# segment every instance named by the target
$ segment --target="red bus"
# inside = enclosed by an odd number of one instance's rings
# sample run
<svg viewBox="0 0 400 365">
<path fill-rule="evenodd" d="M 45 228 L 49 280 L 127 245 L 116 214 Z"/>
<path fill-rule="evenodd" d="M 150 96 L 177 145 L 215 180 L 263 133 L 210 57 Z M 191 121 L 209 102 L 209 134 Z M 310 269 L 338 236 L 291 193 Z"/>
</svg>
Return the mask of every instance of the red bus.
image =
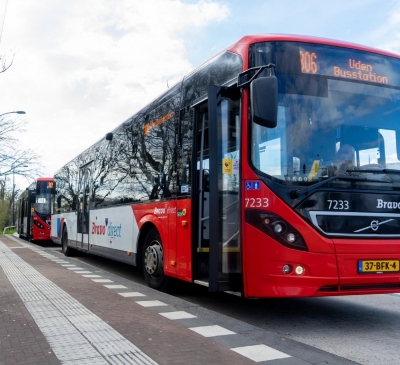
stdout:
<svg viewBox="0 0 400 365">
<path fill-rule="evenodd" d="M 30 241 L 43 241 L 50 240 L 50 235 L 51 215 L 53 206 L 55 190 L 55 181 L 53 177 L 44 178 L 39 178 L 33 183 L 22 193 L 18 199 L 16 213 L 16 228 L 20 238 L 24 238 Z"/>
<path fill-rule="evenodd" d="M 400 56 L 383 51 L 333 40 L 287 35 L 258 35 L 244 37 L 190 74 L 56 172 L 55 177 L 58 193 L 51 231 L 53 241 L 59 243 L 67 256 L 78 250 L 132 264 L 142 269 L 149 286 L 163 291 L 171 277 L 207 286 L 210 291 L 237 291 L 244 297 L 293 297 L 391 293 L 400 291 Z"/>
</svg>

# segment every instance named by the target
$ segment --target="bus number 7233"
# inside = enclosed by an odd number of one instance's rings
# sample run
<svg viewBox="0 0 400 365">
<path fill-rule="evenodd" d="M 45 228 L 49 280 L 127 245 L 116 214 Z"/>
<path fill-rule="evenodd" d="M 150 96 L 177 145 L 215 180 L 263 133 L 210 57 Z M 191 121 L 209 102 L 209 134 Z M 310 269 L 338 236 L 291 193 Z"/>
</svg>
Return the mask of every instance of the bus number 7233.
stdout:
<svg viewBox="0 0 400 365">
<path fill-rule="evenodd" d="M 245 198 L 245 207 L 248 208 L 254 208 L 267 207 L 269 206 L 269 202 L 268 198 Z"/>
</svg>

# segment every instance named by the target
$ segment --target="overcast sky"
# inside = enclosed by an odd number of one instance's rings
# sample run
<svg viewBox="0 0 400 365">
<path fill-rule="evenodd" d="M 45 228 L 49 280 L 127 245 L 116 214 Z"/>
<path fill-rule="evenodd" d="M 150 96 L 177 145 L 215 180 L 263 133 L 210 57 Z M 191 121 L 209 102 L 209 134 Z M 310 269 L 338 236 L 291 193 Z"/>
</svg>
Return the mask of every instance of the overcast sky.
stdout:
<svg viewBox="0 0 400 365">
<path fill-rule="evenodd" d="M 7 0 L 0 0 L 0 28 L 2 32 L 0 51 L 1 55 L 14 54 L 14 62 L 11 68 L 0 75 L 0 114 L 16 110 L 26 110 L 25 118 L 27 132 L 20 136 L 21 145 L 35 150 L 41 155 L 42 176 L 51 176 L 62 166 L 151 101 L 186 74 L 226 47 L 248 34 L 277 33 L 301 34 L 342 40 L 380 48 L 400 54 L 400 0 L 337 0 L 333 2 L 318 0 L 236 0 L 230 1 L 208 0 L 120 0 L 116 1 L 96 0 Z M 28 185 L 26 181 L 20 181 L 21 189 Z"/>
</svg>

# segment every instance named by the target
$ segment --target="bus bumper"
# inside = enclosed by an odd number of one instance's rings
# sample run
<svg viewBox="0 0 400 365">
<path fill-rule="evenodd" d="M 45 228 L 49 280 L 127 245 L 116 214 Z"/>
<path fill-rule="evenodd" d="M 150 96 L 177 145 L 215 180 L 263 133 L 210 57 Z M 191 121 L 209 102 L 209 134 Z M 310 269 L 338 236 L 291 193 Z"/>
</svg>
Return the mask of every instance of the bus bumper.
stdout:
<svg viewBox="0 0 400 365">
<path fill-rule="evenodd" d="M 363 273 L 359 271 L 360 260 L 388 260 L 395 261 L 400 259 L 400 253 L 393 253 L 394 242 L 391 242 L 392 251 L 375 242 L 368 241 L 369 249 L 364 244 L 358 244 L 353 240 L 348 240 L 344 246 L 343 241 L 335 243 L 336 252 L 325 253 L 301 251 L 285 247 L 263 233 L 252 231 L 253 239 L 247 241 L 247 246 L 243 247 L 243 270 L 244 296 L 257 298 L 270 297 L 312 297 L 373 294 L 400 293 L 400 272 L 385 272 Z M 349 253 L 350 249 L 350 242 L 354 253 Z M 290 271 L 285 273 L 285 268 L 289 267 Z M 297 266 L 303 269 L 296 270 Z M 381 252 L 392 252 L 387 254 Z"/>
</svg>

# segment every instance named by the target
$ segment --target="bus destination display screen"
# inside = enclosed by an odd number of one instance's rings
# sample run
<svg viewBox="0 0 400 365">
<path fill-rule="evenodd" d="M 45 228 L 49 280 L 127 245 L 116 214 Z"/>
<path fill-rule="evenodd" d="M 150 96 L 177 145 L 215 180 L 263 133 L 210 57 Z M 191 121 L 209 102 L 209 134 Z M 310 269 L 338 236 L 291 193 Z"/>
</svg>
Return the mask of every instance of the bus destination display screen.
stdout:
<svg viewBox="0 0 400 365">
<path fill-rule="evenodd" d="M 344 49 L 336 49 L 332 47 L 321 47 L 308 45 L 299 47 L 299 59 L 301 72 L 305 74 L 312 74 L 332 77 L 358 81 L 362 81 L 382 85 L 400 87 L 399 66 L 399 61 L 386 57 L 364 52 L 360 52 Z"/>
</svg>

